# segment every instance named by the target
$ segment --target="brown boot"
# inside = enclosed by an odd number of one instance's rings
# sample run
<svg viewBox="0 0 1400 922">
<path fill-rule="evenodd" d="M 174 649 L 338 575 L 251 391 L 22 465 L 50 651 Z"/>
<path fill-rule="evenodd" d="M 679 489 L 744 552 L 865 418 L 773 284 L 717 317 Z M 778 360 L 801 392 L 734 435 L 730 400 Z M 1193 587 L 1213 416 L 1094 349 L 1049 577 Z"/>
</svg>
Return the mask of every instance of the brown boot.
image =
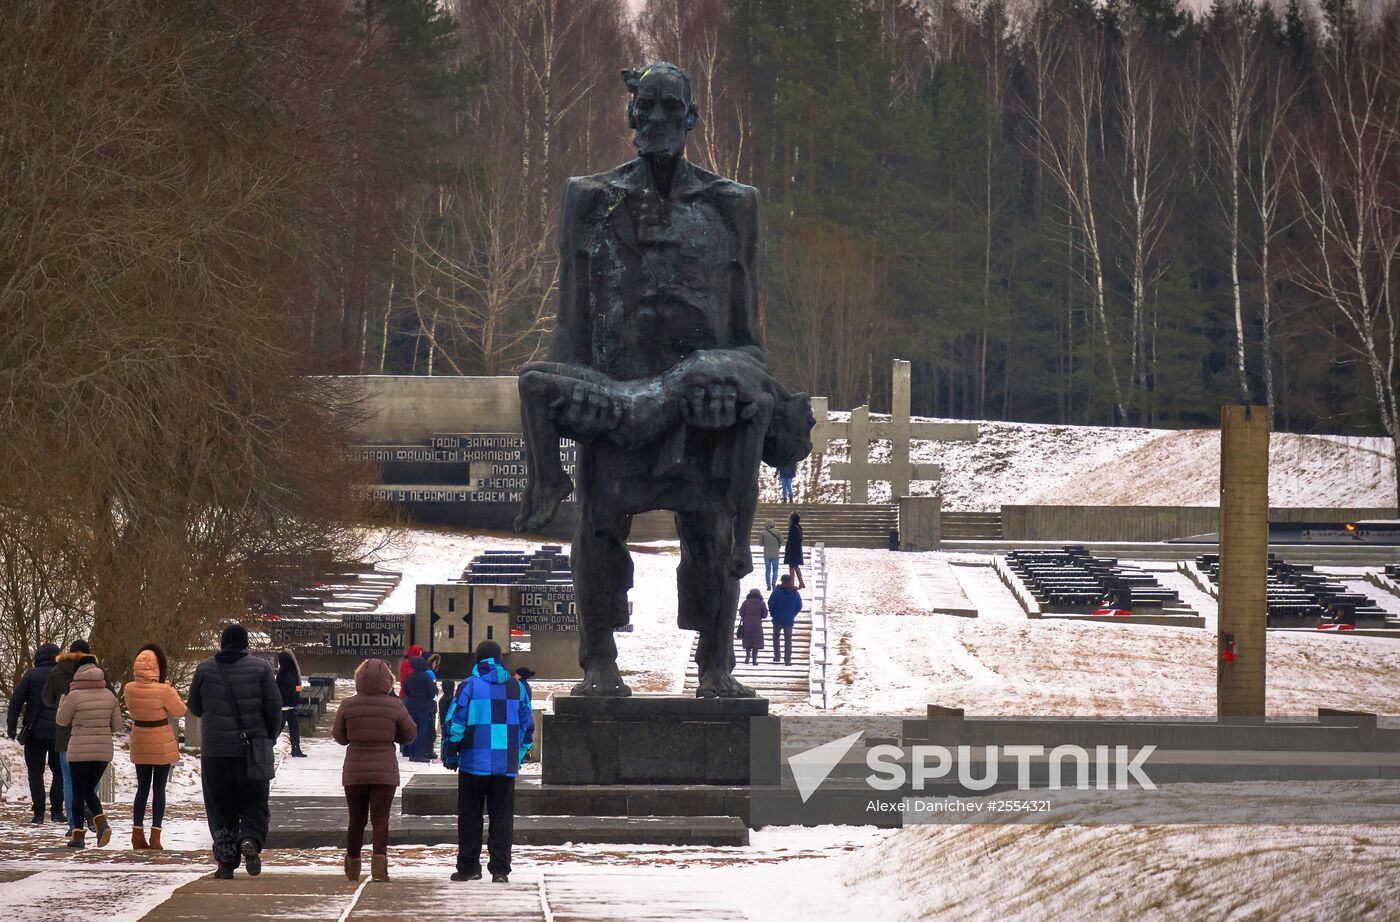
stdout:
<svg viewBox="0 0 1400 922">
<path fill-rule="evenodd" d="M 81 827 L 71 831 L 65 847 L 76 849 L 81 849 L 85 848 L 85 843 L 86 829 Z"/>
<path fill-rule="evenodd" d="M 150 848 L 146 840 L 143 827 L 139 826 L 133 826 L 131 836 L 131 847 L 135 850 L 146 850 Z M 153 830 L 153 835 L 157 834 L 157 830 Z"/>
<path fill-rule="evenodd" d="M 104 847 L 110 842 L 111 834 L 111 828 L 105 817 L 105 814 L 97 814 L 94 819 L 98 847 Z"/>
<path fill-rule="evenodd" d="M 353 855 L 347 852 L 344 861 L 344 872 L 348 880 L 353 881 L 358 881 L 361 871 L 361 857 L 358 853 Z"/>
<path fill-rule="evenodd" d="M 148 848 L 151 850 L 164 850 L 161 841 L 161 827 L 152 827 Z"/>
<path fill-rule="evenodd" d="M 379 882 L 387 882 L 390 880 L 387 866 L 387 853 L 373 853 L 371 859 L 372 881 Z"/>
</svg>

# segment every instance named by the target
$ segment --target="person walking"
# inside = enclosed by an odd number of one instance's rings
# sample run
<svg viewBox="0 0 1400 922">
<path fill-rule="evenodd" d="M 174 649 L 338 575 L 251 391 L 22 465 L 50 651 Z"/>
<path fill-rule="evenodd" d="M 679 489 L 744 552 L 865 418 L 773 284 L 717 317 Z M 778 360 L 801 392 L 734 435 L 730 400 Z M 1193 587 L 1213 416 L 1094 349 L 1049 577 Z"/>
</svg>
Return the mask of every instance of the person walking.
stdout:
<svg viewBox="0 0 1400 922">
<path fill-rule="evenodd" d="M 764 635 L 763 620 L 768 616 L 768 610 L 763 601 L 760 591 L 755 588 L 750 590 L 739 610 L 740 621 L 739 632 L 743 647 L 745 664 L 758 665 L 758 653 L 764 648 Z"/>
<path fill-rule="evenodd" d="M 803 544 L 803 531 L 801 527 L 799 514 L 793 513 L 790 517 L 784 552 L 784 563 L 789 569 L 789 574 L 796 583 L 798 589 L 805 589 L 805 584 L 801 570 L 804 563 Z"/>
<path fill-rule="evenodd" d="M 220 652 L 198 663 L 187 703 L 190 712 L 201 718 L 201 783 L 214 860 L 218 863 L 215 879 L 232 879 L 241 857 L 248 874 L 256 876 L 261 870 L 261 851 L 266 840 L 270 815 L 268 797 L 274 766 L 272 744 L 279 735 L 282 701 L 271 666 L 263 660 L 250 655 L 248 631 L 236 622 L 225 627 L 220 636 Z"/>
<path fill-rule="evenodd" d="M 300 703 L 300 692 L 303 686 L 297 661 L 290 651 L 284 650 L 278 653 L 278 671 L 276 677 L 276 682 L 282 702 L 282 718 L 286 726 L 291 744 L 291 757 L 307 757 L 301 748 L 299 721 L 296 716 L 296 710 Z"/>
<path fill-rule="evenodd" d="M 168 679 L 168 662 L 162 647 L 148 643 L 137 654 L 133 668 L 133 679 L 122 688 L 122 697 L 133 724 L 128 755 L 136 770 L 137 788 L 134 798 L 131 843 L 134 850 L 162 850 L 161 835 L 165 809 L 165 793 L 172 766 L 180 760 L 179 746 L 170 719 L 184 716 L 188 709 Z M 149 840 L 145 837 L 144 824 L 148 797 L 151 805 L 152 828 Z"/>
<path fill-rule="evenodd" d="M 490 821 L 487 843 L 489 858 L 488 866 L 493 882 L 506 883 L 511 869 L 515 780 L 520 762 L 533 744 L 534 723 L 529 698 L 523 685 L 500 664 L 501 647 L 488 639 L 477 646 L 474 671 L 460 685 L 449 713 L 448 733 L 444 743 L 444 765 L 458 770 L 458 844 L 457 869 L 450 879 L 457 882 L 478 880 L 482 878 L 481 853 L 484 804 Z"/>
<path fill-rule="evenodd" d="M 348 810 L 347 847 L 343 869 L 349 880 L 358 881 L 362 865 L 361 856 L 367 820 L 372 828 L 371 880 L 378 882 L 388 881 L 387 849 L 389 813 L 400 778 L 395 745 L 414 741 L 419 731 L 403 702 L 395 693 L 393 672 L 388 664 L 379 659 L 368 659 L 361 663 L 354 675 L 356 694 L 339 705 L 332 729 L 333 740 L 347 748 L 342 770 L 342 779 Z"/>
<path fill-rule="evenodd" d="M 793 482 L 796 476 L 796 464 L 790 464 L 782 467 L 778 468 L 778 475 L 780 480 L 782 495 L 782 502 L 787 503 L 793 503 Z"/>
<path fill-rule="evenodd" d="M 456 684 L 452 679 L 442 679 L 440 683 L 441 693 L 438 703 L 438 728 L 445 746 L 447 735 L 447 720 L 451 705 L 455 696 Z"/>
<path fill-rule="evenodd" d="M 411 660 L 416 656 L 422 656 L 424 651 L 421 645 L 413 644 L 408 647 L 399 667 L 398 675 L 399 689 L 398 693 L 401 698 L 405 696 L 404 683 L 412 671 Z M 409 757 L 412 743 L 400 747 L 401 756 Z"/>
<path fill-rule="evenodd" d="M 410 744 L 408 755 L 411 762 L 426 763 L 431 761 L 429 754 L 432 750 L 437 719 L 437 684 L 425 656 L 417 655 L 410 660 L 411 672 L 402 682 L 401 691 L 403 701 L 417 728 L 417 734 Z"/>
<path fill-rule="evenodd" d="M 768 608 L 772 623 L 773 651 L 773 663 L 779 663 L 780 639 L 784 642 L 782 646 L 782 660 L 785 665 L 791 665 L 792 657 L 792 633 L 797 614 L 802 610 L 802 599 L 800 593 L 793 587 L 791 575 L 784 575 L 780 580 L 779 586 L 772 593 L 768 601 Z"/>
<path fill-rule="evenodd" d="M 52 822 L 66 822 L 63 794 L 63 773 L 57 746 L 56 708 L 43 703 L 43 688 L 55 665 L 60 649 L 56 644 L 46 643 L 39 646 L 34 653 L 33 666 L 25 672 L 10 697 L 7 712 L 7 737 L 22 744 L 32 807 L 32 824 L 42 825 L 44 821 L 45 795 L 44 771 L 46 764 L 51 776 L 47 800 Z"/>
<path fill-rule="evenodd" d="M 779 572 L 779 564 L 783 548 L 784 539 L 777 529 L 775 523 L 770 520 L 766 525 L 760 536 L 761 540 L 765 570 L 765 588 L 771 591 L 777 583 Z"/>
<path fill-rule="evenodd" d="M 111 839 L 111 828 L 105 816 L 98 792 L 98 785 L 113 756 L 113 734 L 122 732 L 124 725 L 116 696 L 107 686 L 105 675 L 95 662 L 79 666 L 57 709 L 56 724 L 70 730 L 67 754 L 74 797 L 73 809 L 76 814 L 76 826 L 70 834 L 68 848 L 85 848 L 85 815 L 92 819 L 99 847 L 105 847 Z"/>
<path fill-rule="evenodd" d="M 42 693 L 43 704 L 56 710 L 62 697 L 67 694 L 78 669 L 85 665 L 100 665 L 86 640 L 78 639 L 71 643 L 67 652 L 57 655 L 54 667 L 45 681 Z M 56 725 L 55 746 L 58 751 L 63 780 L 64 805 L 68 816 L 68 827 L 70 833 L 81 825 L 74 809 L 74 793 L 67 751 L 71 733 L 69 728 Z M 112 689 L 111 682 L 106 681 L 107 688 Z"/>
</svg>

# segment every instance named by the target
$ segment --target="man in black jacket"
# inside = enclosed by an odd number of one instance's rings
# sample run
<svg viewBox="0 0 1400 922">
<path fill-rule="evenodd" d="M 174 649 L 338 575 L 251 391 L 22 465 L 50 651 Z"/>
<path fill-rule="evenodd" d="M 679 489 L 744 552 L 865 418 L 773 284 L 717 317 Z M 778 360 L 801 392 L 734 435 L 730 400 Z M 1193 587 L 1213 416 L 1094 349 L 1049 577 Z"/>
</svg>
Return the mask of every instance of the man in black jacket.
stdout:
<svg viewBox="0 0 1400 922">
<path fill-rule="evenodd" d="M 34 666 L 25 673 L 9 700 L 7 715 L 7 734 L 10 739 L 16 739 L 22 715 L 24 734 L 23 746 L 35 826 L 43 823 L 45 804 L 44 769 L 46 762 L 52 775 L 48 795 L 51 817 L 54 822 L 67 822 L 64 812 L 62 772 L 56 742 L 57 729 L 55 722 L 56 709 L 44 703 L 42 694 L 47 679 L 54 667 L 60 648 L 53 643 L 39 645 L 34 656 Z"/>
<path fill-rule="evenodd" d="M 249 740 L 275 740 L 280 732 L 282 700 L 272 670 L 266 662 L 248 654 L 249 634 L 240 624 L 231 624 L 222 631 L 220 652 L 198 663 L 188 698 L 189 711 L 201 719 L 201 761 L 203 797 L 217 865 L 216 879 L 231 879 L 241 857 L 250 876 L 261 871 L 260 853 L 268 833 L 270 781 L 249 778 L 244 734 Z"/>
</svg>

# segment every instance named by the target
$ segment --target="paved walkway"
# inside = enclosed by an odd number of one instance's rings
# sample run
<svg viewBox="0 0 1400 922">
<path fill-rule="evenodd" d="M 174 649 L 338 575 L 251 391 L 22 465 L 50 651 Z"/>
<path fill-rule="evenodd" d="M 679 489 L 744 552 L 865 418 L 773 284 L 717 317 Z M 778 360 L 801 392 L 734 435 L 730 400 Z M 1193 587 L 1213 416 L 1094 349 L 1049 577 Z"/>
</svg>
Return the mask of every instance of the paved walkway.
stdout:
<svg viewBox="0 0 1400 922">
<path fill-rule="evenodd" d="M 737 895 L 717 892 L 710 877 L 693 869 L 635 869 L 517 870 L 509 884 L 450 882 L 450 867 L 430 874 L 421 870 L 393 871 L 389 883 L 369 883 L 367 861 L 361 881 L 351 883 L 339 873 L 321 868 L 303 871 L 267 871 L 254 879 L 241 872 L 230 882 L 183 870 L 159 871 L 101 868 L 6 873 L 5 885 L 31 883 L 33 891 L 53 894 L 53 906 L 40 899 L 26 907 L 45 913 L 44 918 L 68 919 L 65 909 L 85 911 L 113 903 L 111 891 L 140 886 L 148 896 L 143 922 L 295 920 L 299 922 L 347 922 L 354 919 L 388 922 L 431 922 L 470 919 L 474 922 L 630 922 L 640 919 L 668 922 L 745 920 Z"/>
<path fill-rule="evenodd" d="M 978 610 L 969 599 L 951 565 L 945 560 L 922 555 L 915 559 L 913 566 L 920 587 L 929 601 L 932 612 L 968 617 L 977 617 Z"/>
</svg>

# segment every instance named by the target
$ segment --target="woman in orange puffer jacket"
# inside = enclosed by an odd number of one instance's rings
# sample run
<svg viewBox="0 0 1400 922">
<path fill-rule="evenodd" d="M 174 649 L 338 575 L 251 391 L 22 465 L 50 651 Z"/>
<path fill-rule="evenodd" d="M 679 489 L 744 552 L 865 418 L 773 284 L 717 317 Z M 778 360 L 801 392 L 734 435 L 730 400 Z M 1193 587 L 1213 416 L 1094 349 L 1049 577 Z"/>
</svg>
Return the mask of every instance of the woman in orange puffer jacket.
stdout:
<svg viewBox="0 0 1400 922">
<path fill-rule="evenodd" d="M 165 790 L 172 765 L 180 760 L 179 746 L 169 718 L 179 718 L 187 713 L 186 706 L 173 686 L 168 683 L 166 655 L 158 645 L 146 644 L 137 655 L 134 665 L 134 678 L 124 686 L 122 694 L 133 724 L 130 740 L 130 757 L 137 774 L 137 789 L 133 806 L 132 849 L 162 849 L 161 836 L 165 806 Z M 152 802 L 152 828 L 149 843 L 143 829 L 148 795 Z"/>
</svg>

